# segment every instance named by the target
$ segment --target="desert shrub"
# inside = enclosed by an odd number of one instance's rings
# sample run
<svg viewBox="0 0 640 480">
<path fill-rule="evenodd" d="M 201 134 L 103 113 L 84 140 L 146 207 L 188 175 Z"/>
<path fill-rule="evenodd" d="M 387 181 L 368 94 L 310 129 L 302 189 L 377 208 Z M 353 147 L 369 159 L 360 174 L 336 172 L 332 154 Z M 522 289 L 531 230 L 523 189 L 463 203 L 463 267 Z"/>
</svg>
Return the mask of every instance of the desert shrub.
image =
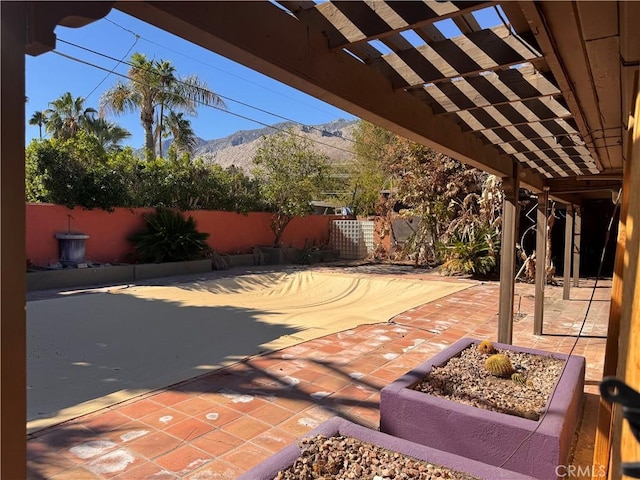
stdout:
<svg viewBox="0 0 640 480">
<path fill-rule="evenodd" d="M 448 275 L 456 274 L 487 275 L 495 269 L 499 252 L 500 234 L 496 229 L 488 225 L 483 225 L 464 231 L 458 231 L 454 233 L 447 243 L 442 244 L 440 248 L 444 261 L 440 268 L 441 273 Z"/>
<path fill-rule="evenodd" d="M 135 253 L 139 260 L 143 262 L 156 263 L 193 260 L 204 257 L 211 249 L 205 242 L 210 234 L 197 231 L 196 221 L 190 216 L 185 219 L 180 213 L 168 209 L 158 208 L 155 213 L 145 215 L 146 229 L 132 234 L 129 238 L 135 245 Z"/>
</svg>

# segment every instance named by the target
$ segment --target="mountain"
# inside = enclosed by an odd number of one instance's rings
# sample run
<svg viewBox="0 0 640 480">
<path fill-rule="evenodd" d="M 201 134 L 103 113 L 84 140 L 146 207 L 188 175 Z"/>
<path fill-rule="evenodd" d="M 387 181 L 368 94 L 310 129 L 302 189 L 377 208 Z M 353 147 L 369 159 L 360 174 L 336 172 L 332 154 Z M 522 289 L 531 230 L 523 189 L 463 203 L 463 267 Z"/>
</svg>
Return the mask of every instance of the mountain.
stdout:
<svg viewBox="0 0 640 480">
<path fill-rule="evenodd" d="M 277 124 L 271 127 L 249 130 L 242 130 L 223 138 L 212 140 L 199 140 L 194 152 L 194 157 L 202 157 L 206 162 L 218 164 L 225 168 L 234 165 L 248 173 L 251 169 L 254 155 L 260 144 L 260 140 L 263 136 L 267 136 L 290 127 L 297 133 L 306 137 L 313 141 L 313 145 L 316 150 L 327 155 L 331 162 L 339 163 L 348 160 L 352 157 L 351 151 L 353 130 L 358 120 L 339 119 L 328 123 L 312 126 L 308 126 L 285 122 Z"/>
</svg>

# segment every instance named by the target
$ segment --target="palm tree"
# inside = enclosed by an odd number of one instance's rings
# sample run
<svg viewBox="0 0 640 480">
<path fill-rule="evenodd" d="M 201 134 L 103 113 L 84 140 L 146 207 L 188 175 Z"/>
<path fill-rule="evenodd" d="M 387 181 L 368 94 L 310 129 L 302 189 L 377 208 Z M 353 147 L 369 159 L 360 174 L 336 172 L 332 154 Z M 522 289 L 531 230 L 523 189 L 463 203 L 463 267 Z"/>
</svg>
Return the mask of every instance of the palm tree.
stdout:
<svg viewBox="0 0 640 480">
<path fill-rule="evenodd" d="M 126 138 L 130 137 L 131 133 L 127 130 L 112 122 L 110 122 L 102 118 L 98 118 L 91 121 L 88 125 L 88 131 L 98 139 L 105 150 L 112 151 L 118 150 L 120 147 L 119 143 Z"/>
<path fill-rule="evenodd" d="M 47 124 L 48 120 L 46 113 L 42 111 L 35 111 L 32 116 L 29 120 L 29 125 L 38 126 L 39 128 L 39 138 L 42 139 L 42 127 Z"/>
<path fill-rule="evenodd" d="M 191 122 L 185 118 L 183 113 L 178 113 L 170 111 L 168 115 L 166 116 L 164 124 L 166 130 L 163 134 L 164 139 L 171 135 L 177 152 L 186 152 L 191 154 L 196 146 L 197 138 L 191 126 Z"/>
<path fill-rule="evenodd" d="M 162 157 L 162 139 L 165 135 L 164 121 L 165 117 L 164 110 L 172 100 L 172 89 L 175 89 L 178 83 L 175 73 L 175 67 L 168 61 L 163 60 L 156 62 L 156 69 L 159 76 L 161 91 L 158 97 L 159 103 L 159 110 L 157 113 L 156 129 L 154 135 L 154 141 L 157 143 L 159 156 Z M 190 109 L 190 113 L 195 114 L 195 109 Z"/>
<path fill-rule="evenodd" d="M 82 128 L 86 128 L 91 121 L 95 119 L 96 110 L 92 108 L 84 108 L 85 99 L 81 97 L 74 98 L 70 92 L 66 92 L 57 99 L 49 103 L 51 108 L 47 109 L 44 113 L 48 118 L 46 125 L 46 130 L 52 134 L 54 138 L 68 138 L 72 137 Z"/>
<path fill-rule="evenodd" d="M 206 84 L 193 75 L 183 78 L 176 75 L 175 70 L 171 62 L 150 60 L 144 55 L 136 52 L 132 56 L 130 62 L 131 67 L 128 73 L 128 81 L 124 82 L 119 81 L 116 85 L 103 94 L 100 101 L 100 112 L 118 114 L 139 111 L 141 122 L 145 132 L 145 145 L 148 160 L 155 158 L 156 153 L 155 144 L 161 142 L 165 110 L 174 111 L 183 111 L 194 115 L 198 103 L 209 104 L 224 107 L 224 103 L 218 95 L 209 90 Z M 154 132 L 154 123 L 159 127 Z"/>
</svg>

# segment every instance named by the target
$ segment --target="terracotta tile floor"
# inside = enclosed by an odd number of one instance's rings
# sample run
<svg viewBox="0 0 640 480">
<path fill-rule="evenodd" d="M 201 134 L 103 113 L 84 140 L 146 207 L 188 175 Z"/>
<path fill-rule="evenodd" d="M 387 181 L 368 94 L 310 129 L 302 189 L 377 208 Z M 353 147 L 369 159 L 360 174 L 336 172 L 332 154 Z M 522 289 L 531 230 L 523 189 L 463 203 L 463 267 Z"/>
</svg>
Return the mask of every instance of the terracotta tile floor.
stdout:
<svg viewBox="0 0 640 480">
<path fill-rule="evenodd" d="M 328 418 L 338 415 L 371 428 L 377 428 L 379 420 L 379 390 L 383 386 L 463 337 L 495 339 L 497 330 L 498 282 L 486 282 L 408 311 L 386 323 L 362 326 L 264 355 L 249 358 L 223 370 L 187 381 L 35 433 L 28 440 L 28 466 L 30 479 L 199 479 L 234 479 Z M 514 344 L 568 353 L 575 344 L 574 354 L 587 356 L 585 415 L 580 429 L 574 463 L 590 465 L 598 403 L 597 384 L 601 377 L 605 345 L 606 330 L 611 282 L 601 279 L 582 332 L 591 338 L 575 338 L 583 321 L 594 282 L 582 279 L 580 287 L 572 290 L 572 300 L 562 301 L 562 287 L 548 287 L 546 291 L 544 336 L 533 336 L 533 285 L 516 284 Z"/>
</svg>

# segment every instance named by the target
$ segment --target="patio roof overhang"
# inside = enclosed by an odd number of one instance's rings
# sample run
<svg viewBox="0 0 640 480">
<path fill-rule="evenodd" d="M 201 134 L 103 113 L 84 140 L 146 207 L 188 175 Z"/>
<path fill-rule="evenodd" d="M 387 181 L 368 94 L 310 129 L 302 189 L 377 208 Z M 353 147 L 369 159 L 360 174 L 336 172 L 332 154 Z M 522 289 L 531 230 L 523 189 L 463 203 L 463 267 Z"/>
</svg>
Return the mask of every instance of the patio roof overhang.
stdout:
<svg viewBox="0 0 640 480">
<path fill-rule="evenodd" d="M 639 57 L 640 32 L 631 24 L 640 14 L 637 2 L 506 2 L 500 5 L 506 16 L 502 25 L 482 29 L 473 13 L 498 6 L 498 2 L 341 2 L 281 1 L 269 2 L 117 2 L 114 7 L 239 62 L 363 118 L 498 176 L 510 177 L 518 166 L 521 185 L 539 193 L 556 180 L 605 175 L 620 187 L 634 75 Z M 583 195 L 610 196 L 600 187 L 585 190 L 583 183 L 571 197 L 552 188 L 549 195 L 566 203 L 578 202 Z M 445 18 L 453 22 L 462 34 L 447 38 L 437 27 Z"/>
<path fill-rule="evenodd" d="M 640 347 L 636 332 L 640 330 L 640 281 L 637 277 L 640 204 L 640 106 L 637 101 L 640 54 L 640 2 L 470 2 L 374 1 L 322 2 L 300 1 L 242 2 L 2 2 L 2 100 L 0 190 L 2 252 L 0 256 L 2 289 L 1 295 L 2 391 L 24 391 L 24 370 L 9 365 L 8 360 L 25 357 L 24 279 L 24 211 L 14 207 L 24 200 L 24 135 L 15 113 L 24 111 L 24 53 L 36 55 L 55 47 L 54 25 L 82 26 L 115 8 L 227 57 L 401 135 L 503 178 L 510 202 L 505 207 L 505 221 L 509 228 L 502 245 L 514 245 L 517 186 L 522 185 L 541 195 L 539 206 L 546 206 L 547 196 L 572 206 L 592 196 L 608 197 L 625 182 L 625 187 L 620 226 L 627 236 L 619 239 L 612 305 L 620 320 L 620 330 L 609 336 L 616 347 L 620 338 L 620 372 L 626 372 L 629 383 L 640 387 Z M 23 478 L 24 451 L 19 440 L 23 426 L 24 397 L 0 397 L 2 435 L 1 476 Z M 506 294 L 500 305 L 502 312 L 513 312 L 513 251 L 501 276 Z M 483 29 L 473 12 L 499 5 L 504 13 L 503 24 Z M 437 27 L 443 19 L 454 24 L 461 35 L 447 36 Z M 627 444 L 626 454 L 640 451 Z"/>
</svg>

